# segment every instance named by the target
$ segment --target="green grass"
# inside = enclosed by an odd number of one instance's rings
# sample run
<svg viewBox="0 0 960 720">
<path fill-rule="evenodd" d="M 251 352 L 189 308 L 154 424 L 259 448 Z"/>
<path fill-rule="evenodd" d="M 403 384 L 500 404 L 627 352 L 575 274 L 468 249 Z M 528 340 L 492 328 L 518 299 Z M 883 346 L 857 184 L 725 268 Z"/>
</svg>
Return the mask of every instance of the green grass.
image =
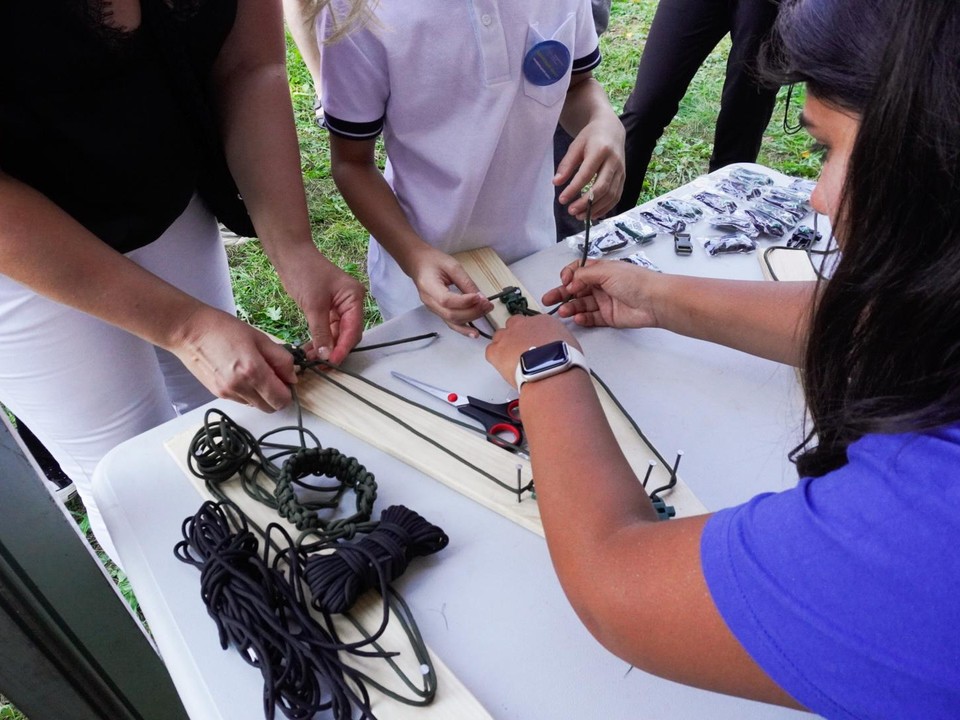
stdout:
<svg viewBox="0 0 960 720">
<path fill-rule="evenodd" d="M 27 720 L 26 716 L 21 713 L 2 695 L 0 695 L 0 720 Z"/>
<path fill-rule="evenodd" d="M 326 133 L 314 123 L 312 82 L 294 44 L 288 39 L 288 64 L 291 91 L 295 110 L 309 210 L 316 244 L 331 260 L 366 284 L 365 265 L 367 235 L 338 193 L 330 175 L 329 150 Z M 646 177 L 641 202 L 666 193 L 707 171 L 729 44 L 726 38 L 704 62 L 681 105 L 677 116 L 658 143 Z M 287 298 L 273 270 L 256 243 L 248 243 L 229 250 L 231 266 L 240 313 L 244 319 L 290 342 L 305 339 L 308 331 L 297 307 Z M 600 39 L 604 61 L 594 74 L 606 89 L 618 113 L 632 88 L 637 67 L 657 0 L 613 0 L 609 31 Z M 802 133 L 788 136 L 782 128 L 785 91 L 781 92 L 772 120 L 765 135 L 759 162 L 791 175 L 816 178 L 820 163 L 809 151 L 809 139 Z M 365 320 L 367 328 L 381 321 L 374 302 L 368 297 L 365 308 Z M 795 93 L 791 106 L 791 122 L 796 122 L 803 95 Z"/>
</svg>

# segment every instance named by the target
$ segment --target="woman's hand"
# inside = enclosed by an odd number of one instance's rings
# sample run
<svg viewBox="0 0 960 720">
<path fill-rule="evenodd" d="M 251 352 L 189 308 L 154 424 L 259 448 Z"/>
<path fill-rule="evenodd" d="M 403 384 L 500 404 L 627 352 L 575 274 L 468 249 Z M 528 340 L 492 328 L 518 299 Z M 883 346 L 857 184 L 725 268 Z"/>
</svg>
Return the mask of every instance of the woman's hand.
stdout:
<svg viewBox="0 0 960 720">
<path fill-rule="evenodd" d="M 557 314 L 561 317 L 573 318 L 576 323 L 585 327 L 602 326 L 626 328 L 659 327 L 654 298 L 654 290 L 669 277 L 630 264 L 618 261 L 594 261 L 581 268 L 575 262 L 561 270 L 562 285 L 547 292 L 542 299 L 547 306 L 562 303 Z"/>
<path fill-rule="evenodd" d="M 529 349 L 561 339 L 579 350 L 579 344 L 567 328 L 558 320 L 548 315 L 533 316 L 513 316 L 508 319 L 504 328 L 496 331 L 485 352 L 486 359 L 491 363 L 511 386 L 515 386 L 515 372 L 521 354 Z"/>
<path fill-rule="evenodd" d="M 473 338 L 479 337 L 477 331 L 466 324 L 492 311 L 494 304 L 485 297 L 461 265 L 450 255 L 424 244 L 408 267 L 410 276 L 416 285 L 422 302 L 456 331 Z M 461 292 L 457 293 L 450 290 L 451 284 Z"/>
<path fill-rule="evenodd" d="M 289 386 L 297 382 L 292 355 L 285 348 L 271 340 L 268 336 L 227 313 L 197 302 L 196 308 L 182 324 L 180 334 L 168 348 L 204 386 L 217 396 L 256 407 L 268 413 L 284 407 L 293 399 Z"/>
<path fill-rule="evenodd" d="M 326 259 L 310 241 L 297 245 L 295 250 L 287 250 L 276 263 L 278 274 L 286 290 L 303 312 L 308 324 L 311 340 L 305 347 L 309 356 L 325 360 L 336 365 L 343 361 L 362 336 L 364 288 L 360 283 Z"/>
</svg>

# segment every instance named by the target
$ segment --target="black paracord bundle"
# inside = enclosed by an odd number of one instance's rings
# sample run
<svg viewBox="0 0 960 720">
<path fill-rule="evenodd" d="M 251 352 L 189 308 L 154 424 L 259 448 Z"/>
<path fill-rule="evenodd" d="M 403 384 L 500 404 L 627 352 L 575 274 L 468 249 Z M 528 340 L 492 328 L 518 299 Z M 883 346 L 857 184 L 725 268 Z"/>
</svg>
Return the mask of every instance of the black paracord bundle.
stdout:
<svg viewBox="0 0 960 720">
<path fill-rule="evenodd" d="M 263 696 L 265 717 L 272 720 L 278 708 L 285 717 L 300 720 L 328 710 L 336 720 L 350 720 L 358 710 L 360 718 L 373 720 L 368 685 L 401 702 L 414 705 L 430 704 L 436 692 L 436 675 L 409 609 L 389 583 L 403 573 L 412 558 L 437 552 L 449 542 L 444 532 L 404 506 L 385 508 L 379 521 L 370 519 L 376 494 L 376 480 L 359 462 L 331 448 L 324 448 L 299 418 L 297 425 L 275 430 L 257 439 L 218 410 L 209 410 L 191 445 L 188 461 L 191 471 L 206 482 L 207 488 L 220 502 L 208 502 L 182 524 L 183 539 L 174 549 L 177 558 L 200 569 L 202 598 L 217 626 L 222 648 L 233 643 L 246 661 L 260 670 L 264 684 Z M 295 540 L 279 523 L 259 529 L 224 494 L 220 486 L 238 474 L 246 494 L 273 508 L 302 532 Z M 423 678 L 415 683 L 401 669 L 395 659 L 398 653 L 381 648 L 379 641 L 390 619 L 400 622 Z M 410 692 L 402 696 L 349 665 L 350 655 L 382 659 Z M 372 633 L 359 626 L 348 610 L 369 589 L 378 589 L 383 605 L 382 623 Z M 332 520 L 322 519 L 317 510 L 337 508 L 347 489 L 356 494 L 356 513 Z M 344 617 L 364 638 L 347 643 L 338 636 L 333 616 Z M 307 488 L 322 499 L 301 503 L 293 487 Z M 275 441 L 283 432 L 296 432 L 299 442 L 295 446 Z"/>
</svg>

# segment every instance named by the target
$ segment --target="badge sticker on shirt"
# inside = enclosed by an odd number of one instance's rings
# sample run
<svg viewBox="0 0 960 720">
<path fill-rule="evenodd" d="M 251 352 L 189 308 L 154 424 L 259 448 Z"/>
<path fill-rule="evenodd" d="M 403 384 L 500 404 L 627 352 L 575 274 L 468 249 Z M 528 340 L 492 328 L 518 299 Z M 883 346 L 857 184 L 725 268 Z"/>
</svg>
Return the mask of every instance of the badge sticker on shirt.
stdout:
<svg viewBox="0 0 960 720">
<path fill-rule="evenodd" d="M 527 51 L 523 63 L 523 73 L 527 80 L 536 86 L 547 86 L 558 82 L 565 77 L 570 66 L 571 60 L 570 50 L 558 40 L 540 40 Z"/>
</svg>

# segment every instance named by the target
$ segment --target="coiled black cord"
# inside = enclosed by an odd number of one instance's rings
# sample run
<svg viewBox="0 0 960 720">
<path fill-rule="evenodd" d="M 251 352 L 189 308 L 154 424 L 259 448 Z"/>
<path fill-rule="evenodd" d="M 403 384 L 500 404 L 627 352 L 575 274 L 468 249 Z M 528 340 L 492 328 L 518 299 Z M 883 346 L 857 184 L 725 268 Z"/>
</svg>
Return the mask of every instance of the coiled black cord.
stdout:
<svg viewBox="0 0 960 720">
<path fill-rule="evenodd" d="M 377 528 L 354 543 L 339 543 L 335 552 L 328 554 L 314 554 L 306 562 L 304 578 L 311 591 L 313 607 L 327 613 L 341 613 L 347 611 L 365 591 L 390 582 L 400 576 L 406 569 L 412 558 L 436 553 L 448 544 L 448 537 L 440 528 L 429 523 L 417 513 L 402 506 L 391 506 L 383 511 Z"/>
<path fill-rule="evenodd" d="M 370 698 L 359 673 L 343 663 L 338 655 L 343 645 L 312 617 L 297 597 L 297 593 L 281 572 L 271 566 L 259 555 L 257 538 L 249 529 L 242 513 L 221 503 L 205 502 L 195 516 L 186 519 L 182 527 L 183 539 L 173 549 L 179 559 L 201 570 L 201 597 L 217 627 L 221 646 L 225 650 L 232 642 L 246 662 L 259 669 L 263 679 L 263 699 L 265 718 L 273 720 L 277 707 L 287 719 L 313 718 L 316 713 L 331 710 L 336 720 L 350 720 L 356 707 L 363 719 L 375 719 L 370 707 Z"/>
<path fill-rule="evenodd" d="M 310 718 L 319 712 L 330 710 L 336 720 L 349 720 L 358 709 L 361 719 L 376 719 L 370 708 L 368 685 L 405 704 L 424 705 L 432 701 L 436 691 L 436 674 L 410 610 L 389 584 L 405 570 L 410 559 L 440 550 L 449 542 L 444 532 L 401 505 L 386 509 L 379 522 L 370 520 L 377 492 L 375 478 L 357 460 L 331 448 L 322 448 L 317 437 L 303 426 L 301 409 L 295 392 L 298 424 L 273 430 L 258 439 L 222 412 L 211 408 L 190 444 L 187 462 L 192 473 L 201 478 L 219 503 L 204 503 L 196 515 L 183 521 L 183 539 L 173 550 L 178 558 L 201 570 L 201 595 L 218 628 L 222 648 L 233 642 L 247 662 L 261 669 L 265 717 L 273 719 L 277 708 L 289 719 Z M 275 509 L 302 531 L 296 542 L 279 523 L 260 529 L 226 498 L 221 485 L 238 476 L 247 495 Z M 399 622 L 410 643 L 422 680 L 414 684 L 394 659 L 397 653 L 384 650 L 378 643 L 392 617 Z M 344 662 L 350 654 L 384 660 L 414 697 L 392 690 Z M 384 604 L 380 625 L 371 633 L 347 613 L 360 595 L 370 588 L 377 588 Z M 347 489 L 356 493 L 356 513 L 328 521 L 317 516 L 317 509 L 337 508 Z M 345 642 L 338 635 L 331 615 L 342 612 L 362 636 L 359 641 Z M 306 565 L 323 557 L 325 569 L 306 581 Z M 298 499 L 294 486 L 307 488 L 322 498 L 306 502 Z M 295 432 L 297 443 L 281 443 L 281 434 Z M 308 610 L 311 605 L 320 611 L 323 624 Z M 354 543 L 342 542 L 360 534 L 368 536 Z M 264 539 L 263 554 L 252 527 Z M 345 564 L 350 572 L 331 570 Z M 321 598 L 339 598 L 335 604 Z"/>
</svg>

